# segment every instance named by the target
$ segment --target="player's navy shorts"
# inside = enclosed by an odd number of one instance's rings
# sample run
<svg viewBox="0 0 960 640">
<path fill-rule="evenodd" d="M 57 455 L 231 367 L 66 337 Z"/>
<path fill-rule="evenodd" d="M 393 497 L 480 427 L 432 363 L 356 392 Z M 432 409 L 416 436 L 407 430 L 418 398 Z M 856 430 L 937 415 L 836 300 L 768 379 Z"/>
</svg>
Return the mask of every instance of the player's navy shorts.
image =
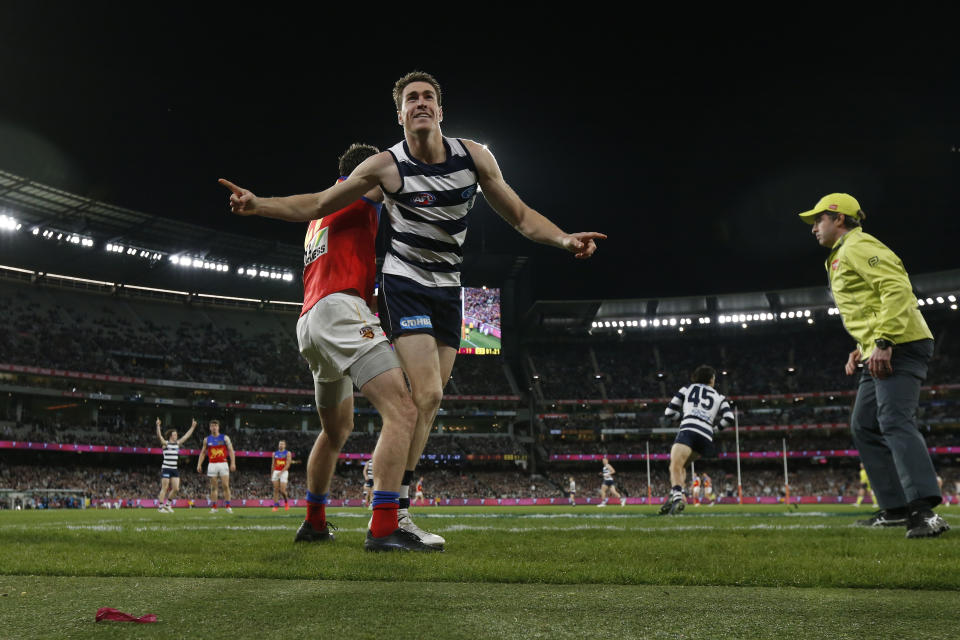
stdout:
<svg viewBox="0 0 960 640">
<path fill-rule="evenodd" d="M 374 483 L 374 481 L 369 479 L 365 481 L 365 486 L 368 487 L 373 487 Z"/>
<path fill-rule="evenodd" d="M 179 478 L 180 476 L 178 469 L 167 469 L 161 468 L 161 478 Z"/>
<path fill-rule="evenodd" d="M 603 484 L 607 486 L 614 486 L 615 483 L 613 479 L 605 479 L 604 481 L 603 479 Z"/>
<path fill-rule="evenodd" d="M 382 327 L 391 341 L 404 334 L 421 333 L 432 335 L 443 343 L 458 349 L 460 345 L 462 314 L 460 287 L 427 287 L 407 278 L 391 274 L 382 274 L 378 295 L 378 311 Z"/>
<path fill-rule="evenodd" d="M 715 449 L 713 441 L 691 429 L 681 429 L 676 437 L 675 442 L 689 446 L 694 451 L 704 457 L 710 458 L 715 456 Z"/>
</svg>

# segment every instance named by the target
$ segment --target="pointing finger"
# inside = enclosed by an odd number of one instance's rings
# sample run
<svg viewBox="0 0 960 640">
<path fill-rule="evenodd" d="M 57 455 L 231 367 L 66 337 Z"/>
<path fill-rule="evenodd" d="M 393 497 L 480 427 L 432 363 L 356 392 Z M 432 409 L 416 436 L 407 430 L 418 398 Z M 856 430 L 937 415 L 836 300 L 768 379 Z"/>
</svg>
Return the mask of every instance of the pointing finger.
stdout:
<svg viewBox="0 0 960 640">
<path fill-rule="evenodd" d="M 237 196 L 242 195 L 243 190 L 239 187 L 233 183 L 225 179 L 222 178 L 218 180 L 219 183 L 233 192 Z"/>
</svg>

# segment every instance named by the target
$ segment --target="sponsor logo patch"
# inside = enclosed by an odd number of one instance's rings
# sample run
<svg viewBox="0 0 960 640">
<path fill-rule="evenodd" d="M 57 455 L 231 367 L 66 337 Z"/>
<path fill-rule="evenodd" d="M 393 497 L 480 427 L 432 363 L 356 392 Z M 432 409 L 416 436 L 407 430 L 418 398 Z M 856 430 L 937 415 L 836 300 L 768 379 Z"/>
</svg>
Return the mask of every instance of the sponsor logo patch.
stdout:
<svg viewBox="0 0 960 640">
<path fill-rule="evenodd" d="M 461 196 L 464 200 L 468 200 L 475 195 L 477 189 L 477 185 L 473 185 L 468 188 L 462 192 Z"/>
<path fill-rule="evenodd" d="M 375 335 L 373 327 L 368 325 L 364 325 L 366 326 L 361 327 L 359 331 L 362 338 L 369 339 L 374 339 Z"/>
<path fill-rule="evenodd" d="M 879 257 L 878 256 L 874 256 L 870 258 L 869 258 L 868 262 L 869 266 L 874 267 L 878 265 L 879 261 Z"/>
<path fill-rule="evenodd" d="M 836 204 L 832 204 L 828 206 L 829 209 L 835 211 L 838 209 L 838 205 Z"/>
<path fill-rule="evenodd" d="M 433 328 L 430 316 L 410 316 L 408 317 L 404 317 L 400 319 L 400 327 L 403 329 Z"/>
<path fill-rule="evenodd" d="M 838 270 L 839 266 L 839 259 L 835 259 L 831 264 L 831 269 L 835 271 Z"/>
<path fill-rule="evenodd" d="M 437 197 L 430 193 L 424 192 L 411 196 L 410 200 L 411 204 L 418 206 L 429 206 L 436 202 Z"/>
</svg>

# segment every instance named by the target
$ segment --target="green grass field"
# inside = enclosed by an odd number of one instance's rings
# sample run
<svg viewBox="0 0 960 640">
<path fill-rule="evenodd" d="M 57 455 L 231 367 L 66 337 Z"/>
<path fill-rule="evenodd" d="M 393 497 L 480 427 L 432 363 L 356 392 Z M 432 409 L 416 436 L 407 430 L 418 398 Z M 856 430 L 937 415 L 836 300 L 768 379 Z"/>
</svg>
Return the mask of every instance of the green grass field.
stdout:
<svg viewBox="0 0 960 640">
<path fill-rule="evenodd" d="M 291 541 L 304 510 L 237 509 L 235 514 L 182 510 L 168 516 L 151 510 L 0 512 L 0 638 L 91 637 L 247 638 L 270 632 L 300 637 L 395 638 L 723 638 L 956 638 L 960 621 L 960 509 L 940 509 L 954 530 L 937 539 L 905 540 L 903 529 L 864 529 L 851 524 L 870 511 L 840 506 L 817 506 L 788 511 L 781 507 L 690 507 L 679 517 L 658 517 L 654 507 L 437 508 L 416 510 L 418 524 L 448 538 L 444 554 L 367 554 L 361 549 L 369 511 L 333 508 L 328 518 L 341 528 L 334 544 L 297 546 Z M 158 624 L 93 623 L 95 611 L 105 605 L 138 615 L 157 613 Z"/>
</svg>

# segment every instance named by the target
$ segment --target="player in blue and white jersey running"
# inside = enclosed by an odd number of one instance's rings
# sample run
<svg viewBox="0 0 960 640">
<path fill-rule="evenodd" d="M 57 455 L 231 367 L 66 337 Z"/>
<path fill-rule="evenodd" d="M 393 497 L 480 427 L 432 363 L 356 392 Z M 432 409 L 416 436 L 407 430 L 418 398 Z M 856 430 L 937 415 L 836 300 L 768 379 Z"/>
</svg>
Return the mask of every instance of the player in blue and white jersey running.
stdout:
<svg viewBox="0 0 960 640">
<path fill-rule="evenodd" d="M 734 424 L 734 414 L 728 400 L 714 389 L 716 378 L 715 369 L 706 365 L 701 365 L 692 373 L 690 385 L 681 388 L 675 395 L 665 410 L 665 416 L 680 421 L 680 429 L 671 449 L 670 458 L 671 495 L 661 508 L 660 515 L 680 513 L 685 505 L 683 490 L 685 483 L 687 462 L 702 457 L 712 457 L 714 453 L 713 437 L 716 432 Z"/>
<path fill-rule="evenodd" d="M 602 501 L 597 507 L 605 507 L 608 502 L 608 492 L 620 501 L 621 506 L 625 506 L 626 498 L 622 496 L 617 490 L 613 476 L 616 472 L 614 468 L 609 462 L 608 457 L 603 457 L 601 474 L 603 478 L 602 484 L 600 489 Z"/>
<path fill-rule="evenodd" d="M 472 140 L 444 137 L 439 126 L 443 119 L 442 96 L 439 84 L 432 75 L 415 70 L 396 82 L 393 89 L 397 121 L 404 129 L 404 139 L 388 150 L 372 156 L 357 166 L 347 179 L 319 193 L 276 198 L 259 198 L 249 191 L 232 185 L 231 211 L 239 215 L 254 215 L 303 222 L 332 214 L 379 186 L 382 191 L 390 229 L 389 247 L 382 271 L 378 308 L 384 329 L 392 341 L 409 382 L 418 414 L 415 434 L 407 454 L 398 503 L 399 526 L 428 546 L 442 546 L 443 537 L 420 530 L 409 517 L 409 488 L 435 419 L 459 348 L 461 319 L 460 272 L 469 211 L 479 191 L 505 221 L 530 240 L 560 248 L 583 260 L 592 256 L 604 234 L 595 232 L 567 233 L 521 200 L 506 182 L 495 159 L 487 147 Z"/>
<path fill-rule="evenodd" d="M 196 420 L 194 419 L 189 430 L 182 438 L 178 438 L 178 432 L 174 429 L 168 431 L 165 438 L 161 431 L 162 420 L 158 417 L 156 421 L 157 435 L 163 447 L 163 460 L 161 470 L 161 488 L 158 498 L 158 510 L 162 513 L 173 513 L 173 502 L 179 490 L 180 480 L 178 467 L 179 449 L 182 444 L 188 440 L 197 426 Z"/>
</svg>

